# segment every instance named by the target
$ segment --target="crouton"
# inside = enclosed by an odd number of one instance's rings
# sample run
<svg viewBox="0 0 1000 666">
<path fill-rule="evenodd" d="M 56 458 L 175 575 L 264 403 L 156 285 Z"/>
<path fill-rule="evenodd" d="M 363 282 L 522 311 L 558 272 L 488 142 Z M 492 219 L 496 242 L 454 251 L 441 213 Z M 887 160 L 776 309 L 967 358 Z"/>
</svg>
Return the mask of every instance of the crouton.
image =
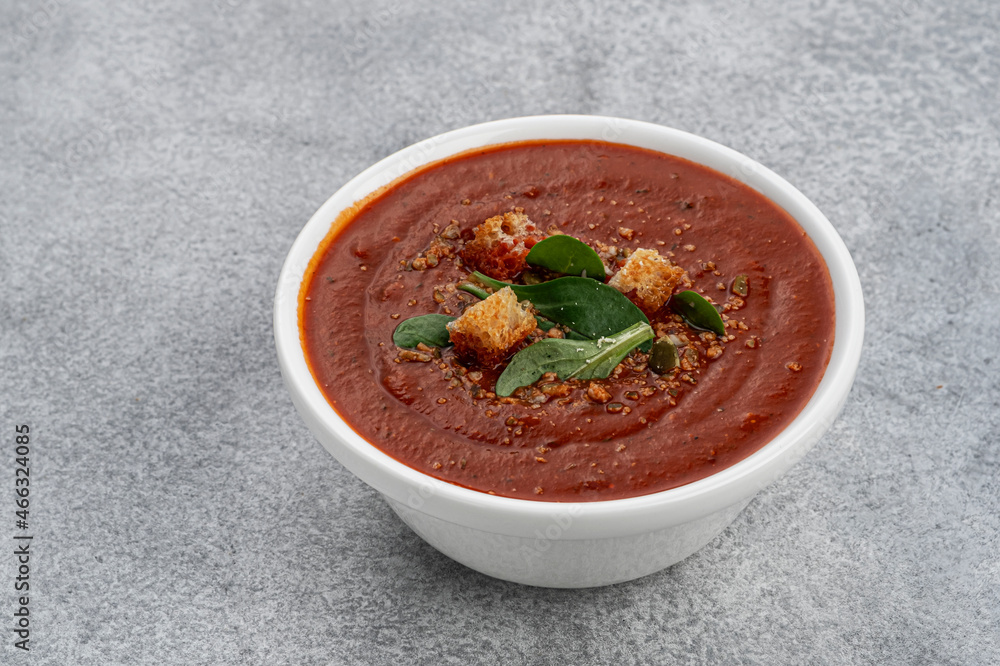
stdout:
<svg viewBox="0 0 1000 666">
<path fill-rule="evenodd" d="M 522 212 L 509 212 L 488 219 L 474 229 L 475 238 L 466 244 L 462 253 L 463 261 L 485 274 L 498 280 L 509 281 L 519 275 L 526 267 L 525 258 L 531 248 L 539 241 L 545 238 L 545 234 Z"/>
<path fill-rule="evenodd" d="M 447 324 L 450 338 L 459 354 L 474 356 L 485 366 L 492 366 L 504 360 L 509 351 L 523 340 L 535 329 L 537 324 L 534 316 L 519 304 L 517 297 L 509 287 L 505 287 L 482 301 L 470 307 L 458 318 Z"/>
<path fill-rule="evenodd" d="M 607 283 L 627 296 L 646 313 L 656 312 L 669 298 L 678 284 L 689 282 L 686 272 L 681 268 L 673 264 L 665 257 L 660 256 L 657 251 L 639 248 L 634 251 L 619 271 Z"/>
</svg>

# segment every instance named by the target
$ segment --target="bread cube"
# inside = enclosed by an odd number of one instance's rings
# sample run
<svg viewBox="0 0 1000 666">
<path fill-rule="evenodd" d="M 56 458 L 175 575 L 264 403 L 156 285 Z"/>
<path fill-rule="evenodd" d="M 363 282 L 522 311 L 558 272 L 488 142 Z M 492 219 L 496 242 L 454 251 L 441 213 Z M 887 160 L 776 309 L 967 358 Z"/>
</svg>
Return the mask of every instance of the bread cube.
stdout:
<svg viewBox="0 0 1000 666">
<path fill-rule="evenodd" d="M 639 249 L 634 251 L 619 271 L 607 283 L 627 296 L 647 314 L 654 312 L 664 305 L 679 284 L 689 282 L 685 271 L 671 262 L 668 258 L 662 256 L 654 249 Z"/>
<path fill-rule="evenodd" d="M 518 276 L 526 267 L 525 258 L 531 248 L 539 241 L 545 238 L 545 234 L 522 212 L 508 212 L 491 218 L 474 228 L 475 239 L 466 243 L 462 253 L 463 261 L 483 273 L 498 280 L 509 281 Z"/>
<path fill-rule="evenodd" d="M 508 286 L 491 295 L 486 299 L 467 308 L 461 316 L 447 324 L 450 338 L 459 354 L 476 357 L 484 366 L 492 366 L 503 361 L 511 350 L 522 341 L 535 329 L 537 324 L 533 315 L 519 303 L 517 297 Z"/>
</svg>

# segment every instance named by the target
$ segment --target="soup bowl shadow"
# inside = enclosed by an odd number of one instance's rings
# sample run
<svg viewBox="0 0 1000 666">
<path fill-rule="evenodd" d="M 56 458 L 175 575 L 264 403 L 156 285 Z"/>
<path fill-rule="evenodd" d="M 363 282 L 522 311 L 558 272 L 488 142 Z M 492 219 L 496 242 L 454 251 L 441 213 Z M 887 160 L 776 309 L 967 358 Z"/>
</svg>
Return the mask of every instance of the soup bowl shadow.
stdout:
<svg viewBox="0 0 1000 666">
<path fill-rule="evenodd" d="M 419 142 L 380 161 L 345 184 L 310 219 L 293 244 L 279 276 L 274 305 L 274 334 L 281 374 L 297 410 L 318 441 L 349 470 L 381 494 L 398 517 L 429 544 L 455 560 L 487 575 L 529 585 L 566 588 L 594 587 L 635 579 L 658 571 L 691 555 L 725 529 L 759 490 L 778 479 L 817 443 L 841 412 L 851 388 L 860 359 L 864 328 L 864 306 L 858 273 L 843 241 L 820 210 L 784 179 L 748 157 L 709 140 L 685 132 L 645 122 L 609 117 L 557 115 L 500 120 L 456 130 Z M 830 272 L 835 302 L 835 339 L 828 366 L 810 401 L 788 426 L 753 455 L 704 479 L 677 488 L 637 497 L 595 502 L 540 502 L 488 495 L 432 478 L 391 458 L 357 434 L 326 401 L 308 367 L 299 332 L 299 294 L 311 261 L 338 216 L 362 199 L 417 168 L 475 148 L 517 141 L 561 139 L 598 140 L 630 145 L 675 155 L 719 171 L 753 188 L 787 211 L 814 241 Z"/>
</svg>

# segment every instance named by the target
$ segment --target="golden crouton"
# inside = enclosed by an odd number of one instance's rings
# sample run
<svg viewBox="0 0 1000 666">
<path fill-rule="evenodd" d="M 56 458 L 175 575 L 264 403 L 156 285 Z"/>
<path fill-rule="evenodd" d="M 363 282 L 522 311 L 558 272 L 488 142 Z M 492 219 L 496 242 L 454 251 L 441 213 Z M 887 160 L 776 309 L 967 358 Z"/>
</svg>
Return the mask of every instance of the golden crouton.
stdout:
<svg viewBox="0 0 1000 666">
<path fill-rule="evenodd" d="M 526 267 L 525 258 L 531 248 L 546 236 L 523 212 L 509 212 L 488 219 L 474 229 L 475 238 L 466 244 L 462 252 L 463 261 L 485 274 L 496 279 L 508 281 L 520 274 Z"/>
<path fill-rule="evenodd" d="M 458 353 L 477 357 L 482 364 L 491 366 L 502 361 L 510 350 L 536 328 L 536 320 L 525 308 L 520 305 L 516 296 L 509 287 L 505 287 L 482 301 L 466 309 L 462 315 L 447 325 L 450 337 Z"/>
<path fill-rule="evenodd" d="M 610 280 L 608 284 L 629 297 L 646 313 L 651 313 L 659 309 L 669 298 L 679 283 L 688 281 L 686 273 L 683 269 L 673 264 L 665 257 L 660 256 L 656 250 L 638 249 L 633 252 L 624 265 Z"/>
</svg>

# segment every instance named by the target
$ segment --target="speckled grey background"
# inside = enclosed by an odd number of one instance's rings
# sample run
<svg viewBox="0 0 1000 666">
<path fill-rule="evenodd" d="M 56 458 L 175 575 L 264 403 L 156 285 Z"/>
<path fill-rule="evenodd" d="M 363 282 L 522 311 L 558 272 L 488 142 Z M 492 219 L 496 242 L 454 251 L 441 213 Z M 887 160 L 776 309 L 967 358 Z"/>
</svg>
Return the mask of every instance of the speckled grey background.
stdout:
<svg viewBox="0 0 1000 666">
<path fill-rule="evenodd" d="M 99 0 L 1 0 L 0 15 L 0 638 L 2 664 L 687 664 L 1000 664 L 1000 399 L 996 334 L 1000 324 L 1000 97 L 1000 5 L 992 0 L 851 2 L 754 0 L 661 3 L 393 1 L 268 3 L 258 0 L 111 3 Z M 549 591 L 499 582 L 462 568 L 422 543 L 311 438 L 281 386 L 271 337 L 270 306 L 279 266 L 296 233 L 319 205 L 352 175 L 391 152 L 435 133 L 489 119 L 555 111 L 619 115 L 679 127 L 739 149 L 787 177 L 826 212 L 856 258 L 867 300 L 868 336 L 860 374 L 843 417 L 804 462 L 754 500 L 733 526 L 697 555 L 661 574 L 603 590 Z M 13 428 L 22 422 L 33 428 L 31 654 L 13 649 Z"/>
</svg>

